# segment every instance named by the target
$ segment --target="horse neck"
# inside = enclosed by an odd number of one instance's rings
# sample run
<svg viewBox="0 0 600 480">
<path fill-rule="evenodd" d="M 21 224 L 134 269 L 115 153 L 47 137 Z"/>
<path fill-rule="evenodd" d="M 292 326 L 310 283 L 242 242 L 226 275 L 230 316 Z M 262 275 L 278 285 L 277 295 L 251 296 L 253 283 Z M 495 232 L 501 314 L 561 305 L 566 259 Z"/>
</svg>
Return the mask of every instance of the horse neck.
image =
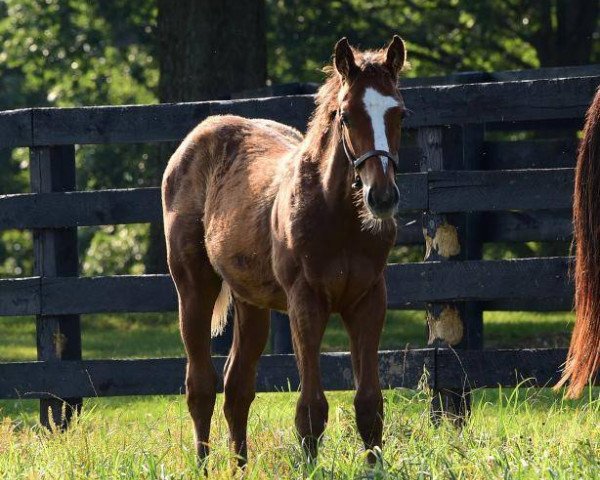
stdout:
<svg viewBox="0 0 600 480">
<path fill-rule="evenodd" d="M 340 140 L 340 131 L 332 124 L 326 131 L 322 131 L 319 135 L 313 135 L 309 132 L 306 141 L 310 143 L 308 151 L 308 161 L 313 167 L 323 191 L 323 197 L 328 205 L 338 211 L 345 210 L 345 206 L 352 207 L 351 210 L 355 210 L 353 198 L 355 194 L 352 184 L 355 173 L 354 169 L 347 158 Z"/>
</svg>

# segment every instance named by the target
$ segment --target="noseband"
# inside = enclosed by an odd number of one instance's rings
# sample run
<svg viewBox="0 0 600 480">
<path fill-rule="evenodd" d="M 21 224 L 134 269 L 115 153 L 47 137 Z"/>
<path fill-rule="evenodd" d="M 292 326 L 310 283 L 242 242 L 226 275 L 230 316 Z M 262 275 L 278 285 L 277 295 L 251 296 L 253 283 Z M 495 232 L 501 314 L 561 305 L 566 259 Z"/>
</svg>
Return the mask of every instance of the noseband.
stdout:
<svg viewBox="0 0 600 480">
<path fill-rule="evenodd" d="M 382 150 L 370 150 L 364 153 L 357 158 L 352 153 L 348 147 L 344 133 L 344 125 L 341 119 L 341 114 L 338 112 L 339 123 L 340 127 L 340 134 L 344 151 L 346 156 L 356 172 L 356 179 L 353 185 L 356 188 L 361 188 L 362 183 L 358 174 L 358 168 L 367 160 L 373 157 L 379 157 L 383 156 L 391 160 L 393 166 L 396 172 L 398 172 L 400 167 L 398 154 L 395 155 L 388 151 Z"/>
</svg>

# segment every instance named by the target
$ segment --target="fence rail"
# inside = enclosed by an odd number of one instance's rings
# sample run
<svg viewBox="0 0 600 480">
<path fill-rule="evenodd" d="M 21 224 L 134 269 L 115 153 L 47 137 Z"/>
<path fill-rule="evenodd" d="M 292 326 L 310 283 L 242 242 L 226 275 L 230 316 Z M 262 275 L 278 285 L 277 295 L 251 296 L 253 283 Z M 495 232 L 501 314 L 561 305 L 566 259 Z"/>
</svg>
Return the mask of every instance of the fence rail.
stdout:
<svg viewBox="0 0 600 480">
<path fill-rule="evenodd" d="M 459 351 L 448 349 L 418 349 L 418 350 L 380 351 L 379 358 L 381 385 L 386 388 L 415 388 L 423 383 L 431 388 L 461 388 L 466 385 L 476 388 L 525 384 L 539 386 L 551 385 L 558 380 L 560 368 L 566 357 L 566 349 L 546 349 Z M 162 358 L 154 359 L 5 363 L 0 370 L 0 398 L 67 398 L 77 396 L 89 397 L 180 394 L 184 391 L 185 358 Z M 294 355 L 263 355 L 259 363 L 257 377 L 257 391 L 298 391 L 299 378 Z M 325 390 L 346 390 L 354 388 L 350 356 L 347 352 L 321 354 L 321 366 Z M 217 371 L 223 371 L 225 357 L 212 357 Z"/>
<path fill-rule="evenodd" d="M 63 108 L 31 108 L 0 113 L 0 144 L 4 147 L 24 147 L 54 145 L 159 142 L 180 140 L 203 119 L 211 115 L 228 114 L 271 119 L 304 129 L 314 106 L 313 94 L 256 99 L 134 106 L 110 106 Z M 402 94 L 405 102 L 413 113 L 404 122 L 406 129 L 426 126 L 494 122 L 500 123 L 530 121 L 576 119 L 581 123 L 589 102 L 598 84 L 598 77 L 579 77 L 580 78 L 534 80 L 494 83 L 404 88 Z"/>
<path fill-rule="evenodd" d="M 553 308 L 560 310 L 570 310 L 572 306 L 573 287 L 569 282 L 569 259 L 565 257 L 487 261 L 483 260 L 395 264 L 389 264 L 386 273 L 388 296 L 388 309 L 417 309 L 427 302 L 454 300 L 465 301 L 494 301 L 493 310 L 512 310 L 514 305 L 511 301 L 528 300 L 525 310 L 547 310 L 545 303 L 550 301 Z M 177 300 L 174 285 L 169 275 L 125 275 L 121 276 L 86 277 L 40 277 L 0 280 L 0 315 L 58 315 L 112 312 L 153 312 L 177 310 Z"/>
</svg>

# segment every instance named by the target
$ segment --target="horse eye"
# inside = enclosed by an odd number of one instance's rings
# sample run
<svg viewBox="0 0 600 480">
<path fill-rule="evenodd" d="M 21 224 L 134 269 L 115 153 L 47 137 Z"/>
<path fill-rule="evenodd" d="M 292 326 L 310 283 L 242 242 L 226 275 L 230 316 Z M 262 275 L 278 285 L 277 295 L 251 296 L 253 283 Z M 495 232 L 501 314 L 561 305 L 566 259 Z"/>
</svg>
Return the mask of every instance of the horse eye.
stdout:
<svg viewBox="0 0 600 480">
<path fill-rule="evenodd" d="M 340 119 L 341 123 L 348 127 L 349 124 L 349 120 L 347 115 L 345 112 L 341 112 L 340 115 Z"/>
</svg>

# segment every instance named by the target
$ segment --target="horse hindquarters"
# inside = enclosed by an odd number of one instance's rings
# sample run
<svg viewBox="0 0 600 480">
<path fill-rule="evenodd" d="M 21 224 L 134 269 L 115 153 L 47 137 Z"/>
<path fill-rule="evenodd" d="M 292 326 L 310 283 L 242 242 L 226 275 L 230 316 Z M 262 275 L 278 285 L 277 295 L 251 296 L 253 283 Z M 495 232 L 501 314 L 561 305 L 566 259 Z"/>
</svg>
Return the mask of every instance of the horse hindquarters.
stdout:
<svg viewBox="0 0 600 480">
<path fill-rule="evenodd" d="M 221 289 L 221 280 L 214 271 L 208 259 L 203 243 L 203 228 L 194 218 L 185 218 L 178 214 L 169 215 L 165 214 L 165 231 L 167 243 L 167 253 L 169 268 L 178 292 L 180 330 L 188 360 L 186 374 L 186 395 L 188 408 L 193 420 L 195 431 L 196 448 L 200 461 L 208 454 L 208 445 L 211 419 L 216 398 L 218 378 L 211 360 L 211 324 L 214 306 Z M 193 249 L 188 247 L 194 245 Z"/>
</svg>

